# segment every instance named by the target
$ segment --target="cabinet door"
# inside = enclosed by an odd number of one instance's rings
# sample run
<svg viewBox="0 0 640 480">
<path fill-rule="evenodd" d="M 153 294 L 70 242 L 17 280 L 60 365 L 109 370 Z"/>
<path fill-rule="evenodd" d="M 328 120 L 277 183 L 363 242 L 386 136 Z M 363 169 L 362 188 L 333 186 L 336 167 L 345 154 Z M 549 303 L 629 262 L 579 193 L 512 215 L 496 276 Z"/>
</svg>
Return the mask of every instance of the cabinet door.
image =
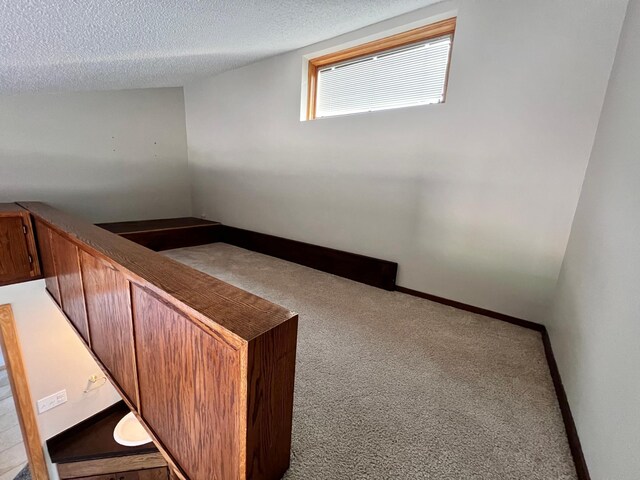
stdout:
<svg viewBox="0 0 640 480">
<path fill-rule="evenodd" d="M 87 319 L 80 264 L 79 251 L 75 244 L 64 238 L 52 230 L 51 243 L 61 296 L 63 310 L 71 322 L 88 345 L 90 345 L 89 330 Z"/>
<path fill-rule="evenodd" d="M 92 349 L 100 359 L 124 392 L 134 404 L 138 404 L 137 385 L 137 375 L 136 371 L 129 282 L 111 265 L 81 250 L 81 261 L 83 281 Z"/>
<path fill-rule="evenodd" d="M 19 215 L 14 216 L 0 216 L 0 285 L 6 284 L 29 279 L 32 275 L 31 273 L 32 269 L 31 264 L 33 260 L 30 256 L 26 237 L 23 227 L 23 218 Z"/>
<path fill-rule="evenodd" d="M 140 287 L 132 285 L 132 296 L 135 336 L 140 393 L 140 407 L 144 420 L 157 434 L 168 451 L 183 469 L 188 478 L 226 480 L 240 478 L 239 456 L 241 433 L 237 431 L 240 401 L 240 366 L 239 353 L 196 326 L 182 314 Z"/>
<path fill-rule="evenodd" d="M 51 230 L 40 221 L 36 221 L 35 224 L 37 236 L 37 240 L 42 264 L 42 268 L 45 279 L 46 287 L 48 291 L 57 302 L 60 307 L 62 305 L 57 276 L 55 268 L 51 246 Z"/>
</svg>

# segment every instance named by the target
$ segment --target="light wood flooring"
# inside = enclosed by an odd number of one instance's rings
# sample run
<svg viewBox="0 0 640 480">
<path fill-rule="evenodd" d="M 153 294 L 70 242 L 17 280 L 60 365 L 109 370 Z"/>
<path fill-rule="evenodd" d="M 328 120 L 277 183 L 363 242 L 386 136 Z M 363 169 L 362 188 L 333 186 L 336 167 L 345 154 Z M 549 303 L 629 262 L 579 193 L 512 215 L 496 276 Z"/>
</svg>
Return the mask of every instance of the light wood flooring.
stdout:
<svg viewBox="0 0 640 480">
<path fill-rule="evenodd" d="M 24 447 L 23 440 L 19 425 L 8 377 L 6 370 L 0 370 L 0 480 L 13 480 L 16 475 L 20 472 L 27 462 L 26 452 Z"/>
</svg>

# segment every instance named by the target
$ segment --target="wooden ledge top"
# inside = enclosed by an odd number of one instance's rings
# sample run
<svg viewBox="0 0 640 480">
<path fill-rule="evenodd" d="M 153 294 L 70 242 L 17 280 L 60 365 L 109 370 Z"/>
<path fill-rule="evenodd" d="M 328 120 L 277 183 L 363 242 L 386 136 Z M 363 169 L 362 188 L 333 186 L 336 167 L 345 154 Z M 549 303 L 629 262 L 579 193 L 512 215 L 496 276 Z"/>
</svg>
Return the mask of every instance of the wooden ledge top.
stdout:
<svg viewBox="0 0 640 480">
<path fill-rule="evenodd" d="M 183 228 L 205 227 L 219 225 L 221 223 L 193 217 L 180 217 L 177 218 L 148 220 L 102 223 L 96 225 L 115 234 L 125 234 L 145 232 L 171 230 Z"/>
<path fill-rule="evenodd" d="M 25 209 L 14 203 L 0 203 L 0 215 L 6 214 L 9 215 L 14 215 L 17 213 L 21 213 L 25 212 Z"/>
<path fill-rule="evenodd" d="M 153 293 L 167 304 L 174 305 L 193 320 L 200 323 L 222 337 L 235 348 L 258 337 L 295 316 L 295 313 L 218 279 L 159 254 L 108 231 L 40 202 L 19 202 L 20 206 L 64 236 L 81 244 L 89 251 L 112 265 L 132 281 Z"/>
</svg>

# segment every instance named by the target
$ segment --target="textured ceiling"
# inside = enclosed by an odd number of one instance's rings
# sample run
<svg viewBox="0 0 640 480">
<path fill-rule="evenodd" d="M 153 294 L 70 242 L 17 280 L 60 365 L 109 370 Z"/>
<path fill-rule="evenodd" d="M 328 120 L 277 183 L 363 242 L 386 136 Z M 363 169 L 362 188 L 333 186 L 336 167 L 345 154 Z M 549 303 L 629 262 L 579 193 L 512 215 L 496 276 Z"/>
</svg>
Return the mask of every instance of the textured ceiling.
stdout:
<svg viewBox="0 0 640 480">
<path fill-rule="evenodd" d="M 166 0 L 0 0 L 0 93 L 138 88 L 142 87 L 179 86 L 195 78 L 214 74 L 339 35 L 436 2 L 434 0 Z"/>
</svg>

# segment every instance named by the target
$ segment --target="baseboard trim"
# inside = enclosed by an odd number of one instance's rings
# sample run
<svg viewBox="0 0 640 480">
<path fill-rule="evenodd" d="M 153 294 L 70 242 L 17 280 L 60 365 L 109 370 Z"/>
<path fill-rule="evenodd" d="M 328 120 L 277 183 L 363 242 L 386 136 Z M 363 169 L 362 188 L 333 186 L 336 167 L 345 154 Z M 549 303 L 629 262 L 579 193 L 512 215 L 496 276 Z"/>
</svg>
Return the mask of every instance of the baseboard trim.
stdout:
<svg viewBox="0 0 640 480">
<path fill-rule="evenodd" d="M 236 246 L 285 260 L 386 290 L 394 290 L 398 264 L 393 262 L 307 243 L 229 226 L 225 225 L 222 234 L 221 241 Z"/>
<path fill-rule="evenodd" d="M 502 321 L 540 332 L 544 349 L 545 356 L 551 376 L 563 421 L 578 480 L 590 480 L 590 476 L 584 456 L 576 427 L 552 348 L 548 331 L 544 325 L 471 305 L 403 287 L 397 285 L 396 290 L 400 292 L 432 301 Z"/>
<path fill-rule="evenodd" d="M 222 242 L 285 260 L 386 290 L 394 290 L 398 264 L 393 262 L 298 241 L 238 228 L 192 217 L 107 223 L 98 224 L 98 226 L 134 242 L 156 251 L 195 246 Z"/>
<path fill-rule="evenodd" d="M 544 347 L 545 355 L 558 401 L 566 432 L 569 445 L 577 475 L 578 480 L 590 480 L 590 476 L 576 427 L 559 371 L 552 348 L 548 332 L 545 327 L 542 332 L 542 339 Z"/>
<path fill-rule="evenodd" d="M 545 330 L 544 325 L 493 311 L 479 307 L 474 306 L 434 295 L 414 290 L 401 286 L 396 286 L 396 290 L 402 293 L 422 298 L 439 303 L 460 309 L 510 323 L 516 325 L 541 332 Z"/>
<path fill-rule="evenodd" d="M 579 480 L 590 480 L 590 477 L 575 424 L 552 349 L 548 332 L 544 325 L 497 312 L 404 287 L 395 284 L 398 265 L 397 263 L 279 237 L 202 220 L 203 225 L 195 219 L 170 219 L 162 220 L 98 225 L 135 242 L 157 250 L 222 242 L 292 262 L 383 289 L 396 291 L 488 317 L 540 332 L 542 339 L 546 359 L 558 401 L 577 475 Z M 182 225 L 176 224 L 176 220 L 186 222 Z"/>
</svg>

